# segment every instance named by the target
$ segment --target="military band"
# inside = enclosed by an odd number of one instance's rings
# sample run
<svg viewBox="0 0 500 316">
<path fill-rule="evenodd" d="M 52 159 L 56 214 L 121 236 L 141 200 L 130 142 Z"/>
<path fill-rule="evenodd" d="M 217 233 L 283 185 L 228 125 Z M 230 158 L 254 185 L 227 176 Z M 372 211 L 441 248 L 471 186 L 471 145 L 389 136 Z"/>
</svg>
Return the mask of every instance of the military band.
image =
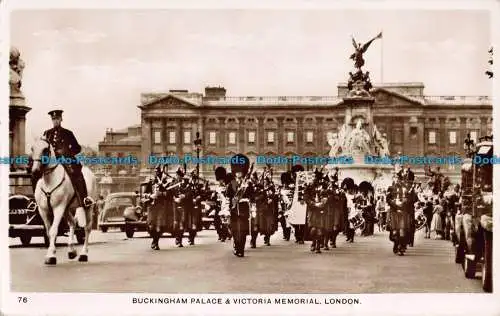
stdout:
<svg viewBox="0 0 500 316">
<path fill-rule="evenodd" d="M 303 244 L 306 240 L 311 241 L 310 251 L 317 253 L 337 247 L 337 238 L 340 233 L 344 234 L 347 242 L 353 243 L 357 230 L 360 236 L 374 235 L 374 224 L 383 219 L 379 231 L 387 230 L 395 254 L 404 255 L 408 246 L 413 247 L 416 230 L 429 227 L 430 218 L 428 213 L 429 196 L 419 184 L 415 183 L 413 174 L 408 168 L 394 173 L 393 182 L 387 189 L 377 190 L 367 180 L 357 184 L 347 176 L 339 186 L 338 169 L 307 172 L 298 164 L 280 175 L 281 184 L 277 185 L 273 180 L 273 171 L 270 165 L 255 171 L 254 166 L 245 155 L 238 154 L 241 163 L 231 165 L 230 173 L 222 165 L 214 169 L 216 185 L 200 177 L 197 169 L 187 175 L 186 166 L 177 169 L 174 176 L 169 175 L 167 166 L 157 166 L 154 176 L 148 181 L 142 201 L 148 210 L 149 231 L 152 238 L 151 249 L 159 250 L 159 239 L 165 231 L 173 236 L 177 247 L 184 247 L 183 240 L 186 235 L 190 246 L 194 245 L 197 234 L 202 228 L 202 212 L 208 211 L 207 215 L 212 217 L 219 241 L 224 242 L 232 240 L 233 254 L 238 257 L 244 257 L 247 238 L 250 234 L 250 248 L 258 247 L 258 237 L 263 236 L 263 245 L 270 246 L 272 235 L 281 227 L 283 240 L 289 241 L 293 231 L 296 243 Z M 443 225 L 450 227 L 450 237 L 453 233 L 454 221 L 460 188 L 447 186 L 448 191 L 440 193 L 441 201 L 446 203 L 446 212 L 443 218 Z M 435 195 L 436 184 L 431 182 L 428 191 Z"/>
</svg>

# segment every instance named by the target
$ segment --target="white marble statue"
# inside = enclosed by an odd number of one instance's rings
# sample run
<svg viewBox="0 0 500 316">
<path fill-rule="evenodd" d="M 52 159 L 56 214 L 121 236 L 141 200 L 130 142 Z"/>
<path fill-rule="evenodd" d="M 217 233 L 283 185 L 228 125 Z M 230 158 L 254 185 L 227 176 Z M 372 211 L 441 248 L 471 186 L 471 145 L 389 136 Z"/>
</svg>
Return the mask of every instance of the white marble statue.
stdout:
<svg viewBox="0 0 500 316">
<path fill-rule="evenodd" d="M 350 133 L 349 137 L 348 148 L 351 153 L 356 153 L 371 154 L 370 145 L 369 147 L 370 141 L 370 137 L 368 133 L 362 128 L 362 121 L 358 119 L 355 129 Z"/>
</svg>

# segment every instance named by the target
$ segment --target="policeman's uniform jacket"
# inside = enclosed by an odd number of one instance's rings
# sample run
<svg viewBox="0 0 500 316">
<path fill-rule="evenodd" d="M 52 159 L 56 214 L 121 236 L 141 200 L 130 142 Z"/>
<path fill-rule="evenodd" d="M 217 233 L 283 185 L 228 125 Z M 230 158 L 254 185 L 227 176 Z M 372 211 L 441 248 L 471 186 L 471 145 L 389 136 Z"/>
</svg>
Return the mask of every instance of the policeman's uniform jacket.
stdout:
<svg viewBox="0 0 500 316">
<path fill-rule="evenodd" d="M 60 127 L 55 127 L 48 130 L 44 131 L 43 135 L 51 145 L 53 147 L 57 157 L 64 156 L 69 158 L 73 158 L 81 152 L 81 147 L 75 137 L 72 131 L 59 126 Z"/>
</svg>

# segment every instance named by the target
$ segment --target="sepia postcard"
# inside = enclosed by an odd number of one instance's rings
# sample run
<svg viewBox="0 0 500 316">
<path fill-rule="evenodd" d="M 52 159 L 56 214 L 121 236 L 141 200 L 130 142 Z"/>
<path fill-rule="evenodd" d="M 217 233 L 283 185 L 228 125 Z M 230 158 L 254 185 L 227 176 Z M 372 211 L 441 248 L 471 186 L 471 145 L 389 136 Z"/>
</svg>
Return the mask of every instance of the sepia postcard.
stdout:
<svg viewBox="0 0 500 316">
<path fill-rule="evenodd" d="M 10 105 L 1 109 L 0 173 L 3 233 L 2 312 L 7 315 L 110 314 L 290 315 L 295 314 L 498 315 L 498 243 L 492 246 L 498 188 L 497 114 L 498 64 L 493 62 L 499 44 L 499 1 L 412 2 L 280 1 L 2 1 L 2 73 L 10 84 L 3 84 L 0 93 Z"/>
</svg>

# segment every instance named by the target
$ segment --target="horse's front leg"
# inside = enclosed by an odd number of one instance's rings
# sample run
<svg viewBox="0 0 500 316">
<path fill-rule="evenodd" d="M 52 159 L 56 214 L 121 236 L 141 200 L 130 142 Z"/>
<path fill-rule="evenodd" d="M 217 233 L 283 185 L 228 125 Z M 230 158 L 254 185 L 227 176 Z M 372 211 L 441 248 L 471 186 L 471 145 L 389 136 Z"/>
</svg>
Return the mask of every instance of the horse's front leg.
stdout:
<svg viewBox="0 0 500 316">
<path fill-rule="evenodd" d="M 85 209 L 86 220 L 86 224 L 84 228 L 85 232 L 85 237 L 84 242 L 79 258 L 79 262 L 87 262 L 88 260 L 88 247 L 90 234 L 92 229 L 93 213 L 91 208 L 90 208 L 86 210 Z"/>
<path fill-rule="evenodd" d="M 54 219 L 49 231 L 48 238 L 49 236 L 49 245 L 46 256 L 45 263 L 49 265 L 54 265 L 57 263 L 56 254 L 56 246 L 55 244 L 58 232 L 59 226 L 63 217 L 66 205 L 62 205 L 57 207 L 53 209 Z"/>
<path fill-rule="evenodd" d="M 73 259 L 77 256 L 77 252 L 74 246 L 74 242 L 75 228 L 76 224 L 74 219 L 72 215 L 71 216 L 70 211 L 66 211 L 64 216 L 67 222 L 69 227 L 68 244 L 68 257 L 69 259 Z"/>
</svg>

